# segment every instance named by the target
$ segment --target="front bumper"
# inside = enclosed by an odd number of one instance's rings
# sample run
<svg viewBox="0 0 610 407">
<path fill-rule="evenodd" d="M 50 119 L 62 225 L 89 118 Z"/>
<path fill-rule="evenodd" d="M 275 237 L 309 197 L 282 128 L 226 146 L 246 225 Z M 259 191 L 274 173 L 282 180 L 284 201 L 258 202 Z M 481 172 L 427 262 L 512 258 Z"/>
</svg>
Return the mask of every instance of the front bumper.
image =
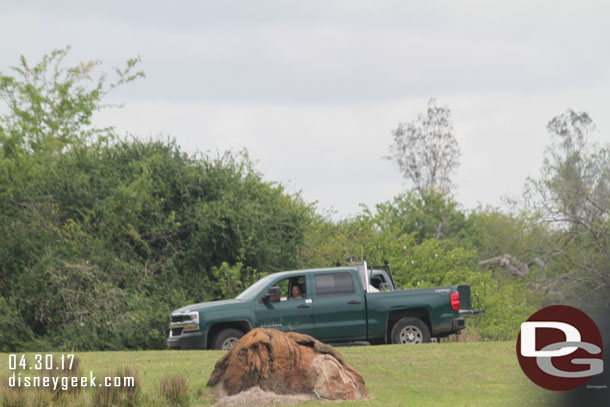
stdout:
<svg viewBox="0 0 610 407">
<path fill-rule="evenodd" d="M 194 349 L 203 350 L 207 349 L 207 331 L 197 331 L 193 332 L 183 332 L 180 336 L 174 337 L 170 335 L 167 339 L 168 349 L 175 349 L 190 350 Z"/>
</svg>

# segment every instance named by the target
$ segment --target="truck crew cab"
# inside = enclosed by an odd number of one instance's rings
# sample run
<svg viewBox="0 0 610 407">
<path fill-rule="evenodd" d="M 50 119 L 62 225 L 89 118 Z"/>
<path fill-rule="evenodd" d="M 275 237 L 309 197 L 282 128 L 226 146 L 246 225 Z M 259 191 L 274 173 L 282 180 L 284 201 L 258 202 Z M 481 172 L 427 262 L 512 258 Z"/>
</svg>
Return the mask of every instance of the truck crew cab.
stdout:
<svg viewBox="0 0 610 407">
<path fill-rule="evenodd" d="M 334 343 L 358 341 L 367 341 L 373 344 L 388 343 L 415 344 L 429 342 L 432 337 L 441 338 L 458 332 L 465 327 L 465 318 L 478 312 L 472 311 L 470 286 L 466 285 L 405 290 L 397 290 L 389 266 L 371 267 L 365 261 L 342 267 L 287 271 L 271 274 L 259 280 L 232 300 L 215 301 L 188 305 L 171 313 L 168 347 L 174 349 L 229 349 L 249 330 L 259 327 L 273 328 L 284 331 L 294 331 L 310 335 L 321 341 Z M 298 286 L 298 296 L 293 295 L 293 286 Z"/>
</svg>

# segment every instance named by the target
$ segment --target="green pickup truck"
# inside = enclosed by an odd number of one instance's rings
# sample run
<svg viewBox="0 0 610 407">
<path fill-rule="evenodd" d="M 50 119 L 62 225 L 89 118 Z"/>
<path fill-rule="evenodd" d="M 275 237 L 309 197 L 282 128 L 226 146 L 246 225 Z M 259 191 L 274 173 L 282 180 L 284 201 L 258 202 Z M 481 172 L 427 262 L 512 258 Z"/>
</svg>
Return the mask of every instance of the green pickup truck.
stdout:
<svg viewBox="0 0 610 407">
<path fill-rule="evenodd" d="M 310 335 L 324 342 L 336 343 L 366 341 L 372 344 L 389 343 L 415 344 L 429 342 L 432 337 L 439 338 L 457 333 L 465 327 L 465 317 L 478 313 L 472 310 L 470 289 L 468 285 L 405 290 L 396 289 L 389 266 L 369 267 L 365 261 L 344 267 L 289 271 L 275 273 L 262 278 L 233 299 L 188 305 L 172 312 L 170 322 L 170 330 L 167 342 L 170 349 L 209 349 L 228 350 L 249 330 L 259 327 L 273 328 L 284 331 L 294 331 Z"/>
</svg>

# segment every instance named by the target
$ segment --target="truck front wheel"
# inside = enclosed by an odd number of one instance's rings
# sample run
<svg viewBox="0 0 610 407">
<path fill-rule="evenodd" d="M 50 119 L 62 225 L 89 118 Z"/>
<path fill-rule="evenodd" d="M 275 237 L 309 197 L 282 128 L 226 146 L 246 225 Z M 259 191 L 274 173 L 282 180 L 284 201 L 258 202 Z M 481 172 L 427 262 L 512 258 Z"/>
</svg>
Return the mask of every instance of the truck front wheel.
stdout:
<svg viewBox="0 0 610 407">
<path fill-rule="evenodd" d="M 230 350 L 239 340 L 244 334 L 240 331 L 232 328 L 227 328 L 229 329 L 224 329 L 216 334 L 212 342 L 212 348 L 215 350 Z"/>
<path fill-rule="evenodd" d="M 420 319 L 412 317 L 404 317 L 394 324 L 391 334 L 391 343 L 396 344 L 411 344 L 426 343 L 430 342 L 430 331 L 426 324 Z"/>
</svg>

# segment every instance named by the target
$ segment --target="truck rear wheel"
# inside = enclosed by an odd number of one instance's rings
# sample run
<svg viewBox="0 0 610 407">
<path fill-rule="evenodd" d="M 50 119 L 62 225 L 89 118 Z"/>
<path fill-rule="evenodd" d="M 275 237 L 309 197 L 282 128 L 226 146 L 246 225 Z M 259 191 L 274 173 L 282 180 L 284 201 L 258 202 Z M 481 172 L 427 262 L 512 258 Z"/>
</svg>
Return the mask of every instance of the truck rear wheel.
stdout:
<svg viewBox="0 0 610 407">
<path fill-rule="evenodd" d="M 240 331 L 236 329 L 232 328 L 227 328 L 217 333 L 213 339 L 212 344 L 212 348 L 215 350 L 230 350 L 239 340 L 244 334 Z"/>
<path fill-rule="evenodd" d="M 391 343 L 396 344 L 411 344 L 426 343 L 430 342 L 430 331 L 426 324 L 420 319 L 412 317 L 404 317 L 394 324 L 391 334 Z"/>
</svg>

